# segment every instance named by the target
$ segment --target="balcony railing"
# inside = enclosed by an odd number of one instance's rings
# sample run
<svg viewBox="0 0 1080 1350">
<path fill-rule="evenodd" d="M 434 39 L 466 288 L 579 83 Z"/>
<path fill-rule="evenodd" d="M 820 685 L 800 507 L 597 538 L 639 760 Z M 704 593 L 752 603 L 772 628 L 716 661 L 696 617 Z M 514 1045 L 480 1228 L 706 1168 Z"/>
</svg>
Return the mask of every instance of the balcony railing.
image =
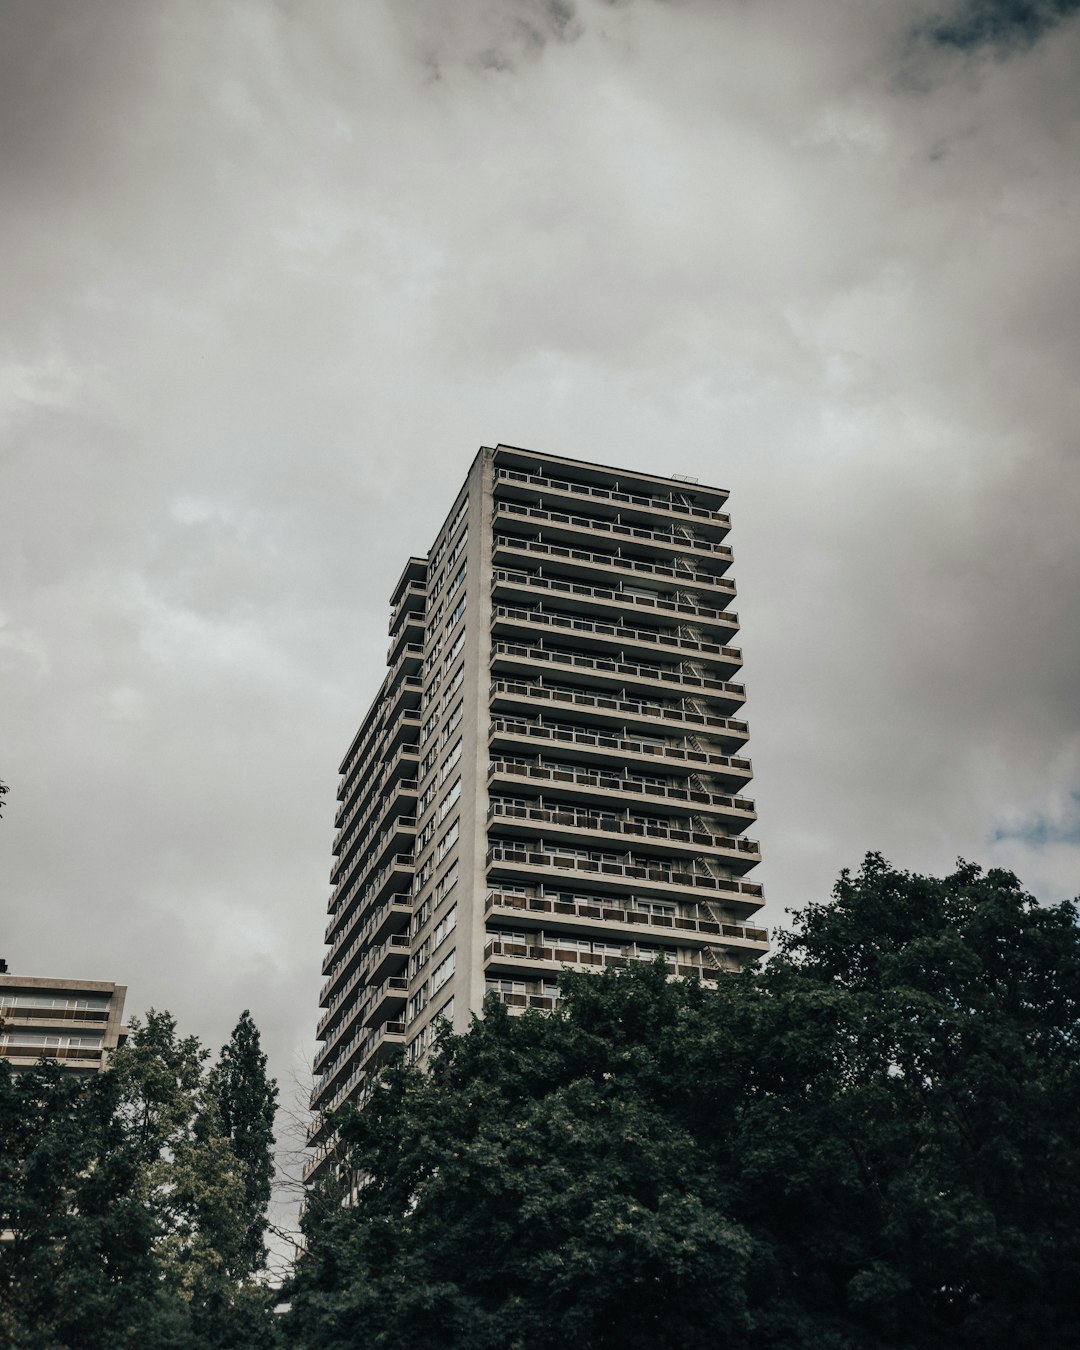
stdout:
<svg viewBox="0 0 1080 1350">
<path fill-rule="evenodd" d="M 712 938 L 724 937 L 768 945 L 768 932 L 763 928 L 680 915 L 665 916 L 621 906 L 610 900 L 599 900 L 595 903 L 583 901 L 560 901 L 544 895 L 528 896 L 490 889 L 485 899 L 485 911 L 489 913 L 499 910 L 551 915 L 553 920 L 558 917 L 579 918 L 594 922 L 617 923 L 699 934 Z"/>
<path fill-rule="evenodd" d="M 659 531 L 591 517 L 582 517 L 504 501 L 495 501 L 495 511 L 558 526 L 565 525 L 577 529 L 640 541 L 659 546 L 666 550 L 690 550 L 711 555 L 715 559 L 730 563 L 733 559 L 732 550 L 724 544 L 697 537 L 681 526 L 669 531 Z"/>
<path fill-rule="evenodd" d="M 756 863 L 760 858 L 760 847 L 758 841 L 734 836 L 720 835 L 674 826 L 648 824 L 612 814 L 570 809 L 554 809 L 546 807 L 526 807 L 493 801 L 488 810 L 488 820 L 516 820 L 626 836 L 636 839 L 652 839 L 720 851 L 736 851 L 752 857 Z"/>
<path fill-rule="evenodd" d="M 536 851 L 523 847 L 517 848 L 499 844 L 489 847 L 486 857 L 488 868 L 500 863 L 506 866 L 560 871 L 572 871 L 618 879 L 715 892 L 727 895 L 762 899 L 763 889 L 760 885 L 667 866 L 634 863 L 607 862 L 550 851 Z"/>
<path fill-rule="evenodd" d="M 354 905 L 362 908 L 380 898 L 380 893 L 395 874 L 414 871 L 414 854 L 398 854 L 387 863 L 383 869 L 369 880 L 362 893 L 358 892 L 359 881 L 364 878 L 356 878 L 349 884 L 350 888 L 339 893 L 335 891 L 331 898 L 331 911 L 340 922 Z M 335 930 L 331 927 L 331 936 Z"/>
<path fill-rule="evenodd" d="M 730 528 L 730 516 L 725 513 L 675 502 L 670 498 L 651 497 L 541 476 L 504 468 L 495 468 L 495 482 L 503 481 L 523 484 L 537 489 L 560 491 L 653 511 L 670 512 Z"/>
<path fill-rule="evenodd" d="M 549 701 L 642 718 L 663 720 L 690 727 L 727 732 L 740 736 L 748 735 L 748 724 L 744 721 L 678 708 L 669 708 L 661 704 L 615 697 L 577 690 L 573 691 L 551 688 L 538 682 L 507 680 L 495 680 L 490 683 L 489 693 L 492 697 L 499 694 Z"/>
<path fill-rule="evenodd" d="M 488 768 L 489 779 L 494 776 L 515 776 L 541 782 L 560 783 L 594 789 L 607 793 L 627 793 L 665 800 L 696 804 L 716 810 L 734 811 L 753 818 L 756 814 L 753 800 L 697 789 L 684 789 L 666 785 L 647 783 L 631 776 L 583 770 L 572 770 L 533 764 L 521 764 L 497 759 L 490 762 Z"/>
<path fill-rule="evenodd" d="M 690 621 L 708 623 L 737 631 L 739 624 L 737 614 L 679 601 L 629 594 L 622 591 L 538 576 L 532 573 L 497 568 L 493 574 L 495 581 L 525 587 L 532 591 L 539 590 L 629 606 L 683 616 Z"/>
<path fill-rule="evenodd" d="M 578 965 L 594 968 L 623 968 L 632 963 L 651 964 L 656 958 L 656 953 L 650 952 L 640 954 L 628 949 L 626 955 L 586 952 L 571 948 L 561 948 L 556 945 L 537 944 L 524 941 L 520 944 L 492 937 L 485 942 L 484 955 L 485 963 L 490 964 L 495 957 L 512 962 L 545 962 L 561 966 Z M 686 963 L 668 960 L 671 971 L 684 976 L 697 976 L 705 980 L 714 980 L 718 968 L 697 963 Z"/>
<path fill-rule="evenodd" d="M 622 644 L 639 643 L 688 652 L 696 659 L 706 656 L 721 657 L 737 666 L 742 660 L 741 649 L 655 630 L 632 628 L 628 626 L 604 623 L 537 609 L 524 609 L 499 605 L 492 608 L 492 624 L 502 619 L 583 632 L 612 639 Z"/>
<path fill-rule="evenodd" d="M 530 662 L 544 662 L 635 679 L 657 681 L 692 690 L 728 694 L 740 698 L 745 698 L 745 686 L 741 683 L 718 680 L 708 677 L 627 662 L 551 650 L 528 644 L 497 641 L 492 643 L 492 656 L 502 655 L 524 659 Z"/>
<path fill-rule="evenodd" d="M 709 587 L 722 590 L 734 598 L 736 591 L 736 583 L 723 577 L 698 571 L 688 566 L 674 566 L 657 562 L 647 562 L 609 553 L 599 553 L 527 538 L 497 534 L 494 537 L 494 551 L 505 549 L 528 552 L 537 556 L 582 563 L 606 570 L 623 570 L 646 576 L 670 579 L 681 585 Z"/>
<path fill-rule="evenodd" d="M 725 771 L 749 779 L 752 775 L 752 763 L 750 759 L 697 750 L 687 747 L 657 746 L 632 739 L 584 731 L 569 730 L 516 720 L 497 718 L 490 723 L 490 733 L 525 737 L 563 744 L 573 744 L 646 758 L 667 758 L 682 764 L 690 764 L 710 772 Z"/>
</svg>

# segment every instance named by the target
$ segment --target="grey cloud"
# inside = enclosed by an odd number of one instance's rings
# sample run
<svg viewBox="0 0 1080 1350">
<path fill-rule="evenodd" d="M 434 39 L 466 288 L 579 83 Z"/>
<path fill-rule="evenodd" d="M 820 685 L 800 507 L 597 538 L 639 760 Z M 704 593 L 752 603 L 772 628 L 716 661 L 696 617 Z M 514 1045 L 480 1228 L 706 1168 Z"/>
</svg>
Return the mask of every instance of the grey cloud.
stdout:
<svg viewBox="0 0 1080 1350">
<path fill-rule="evenodd" d="M 1023 48 L 1038 40 L 1041 36 L 1080 10 L 1080 0 L 961 0 L 926 26 L 932 39 L 943 45 L 965 49 L 988 46 L 1004 51 Z"/>
</svg>

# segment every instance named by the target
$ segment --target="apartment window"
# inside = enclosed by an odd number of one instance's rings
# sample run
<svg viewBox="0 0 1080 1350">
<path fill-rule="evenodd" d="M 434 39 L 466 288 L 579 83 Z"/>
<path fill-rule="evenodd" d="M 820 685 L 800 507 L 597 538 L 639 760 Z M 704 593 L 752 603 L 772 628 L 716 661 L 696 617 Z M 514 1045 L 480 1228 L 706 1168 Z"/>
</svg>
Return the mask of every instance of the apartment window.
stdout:
<svg viewBox="0 0 1080 1350">
<path fill-rule="evenodd" d="M 442 744 L 445 744 L 459 725 L 462 719 L 463 713 L 463 701 L 461 701 L 454 710 L 442 730 L 441 737 Z"/>
<path fill-rule="evenodd" d="M 468 528 L 462 534 L 453 548 L 449 556 L 448 563 L 448 567 L 454 563 L 466 547 L 468 539 Z"/>
<path fill-rule="evenodd" d="M 454 1013 L 455 997 L 451 996 L 434 1015 L 432 1022 L 442 1020 L 452 1024 Z"/>
<path fill-rule="evenodd" d="M 413 954 L 410 960 L 410 977 L 413 977 L 421 971 L 426 964 L 430 954 L 431 943 L 429 938 L 422 943 Z"/>
<path fill-rule="evenodd" d="M 424 926 L 430 916 L 431 910 L 430 900 L 425 900 L 416 910 L 412 918 L 410 929 L 412 935 L 415 936 Z"/>
<path fill-rule="evenodd" d="M 434 729 L 437 724 L 438 718 L 438 711 L 434 709 L 423 724 L 420 733 L 421 740 L 426 740 Z"/>
<path fill-rule="evenodd" d="M 423 815 L 433 800 L 437 789 L 437 783 L 433 780 L 419 799 L 417 811 L 418 817 Z M 421 777 L 423 777 L 429 766 L 422 766 L 421 771 Z"/>
<path fill-rule="evenodd" d="M 458 840 L 460 831 L 459 825 L 459 821 L 455 820 L 453 824 L 440 840 L 437 849 L 437 858 L 441 863 L 442 860 Z"/>
<path fill-rule="evenodd" d="M 435 822 L 433 818 L 424 827 L 418 837 L 416 850 L 417 854 L 421 853 L 427 846 L 434 835 L 435 829 Z"/>
<path fill-rule="evenodd" d="M 454 783 L 441 802 L 439 806 L 438 816 L 439 820 L 443 820 L 461 796 L 461 778 L 459 777 Z"/>
<path fill-rule="evenodd" d="M 413 894 L 417 895 L 427 883 L 431 876 L 433 871 L 433 865 L 430 859 L 417 869 L 414 879 L 413 888 Z"/>
<path fill-rule="evenodd" d="M 421 779 L 425 777 L 429 770 L 433 767 L 438 755 L 438 749 L 437 745 L 432 745 L 421 762 L 419 773 Z"/>
<path fill-rule="evenodd" d="M 427 1006 L 428 998 L 427 983 L 425 982 L 409 1000 L 407 1014 L 408 1020 L 414 1020 Z"/>
<path fill-rule="evenodd" d="M 465 612 L 467 596 L 463 593 L 446 625 L 447 632 L 454 626 Z"/>
<path fill-rule="evenodd" d="M 448 532 L 448 536 L 452 536 L 458 527 L 465 518 L 468 511 L 468 499 L 467 496 L 457 511 Z"/>
<path fill-rule="evenodd" d="M 434 947 L 437 948 L 446 937 L 456 926 L 456 903 L 447 912 L 436 924 L 433 937 Z"/>
<path fill-rule="evenodd" d="M 462 685 L 464 677 L 464 666 L 461 666 L 456 672 L 452 679 L 449 683 L 443 695 L 443 699 L 444 705 L 448 703 L 454 692 Z"/>
<path fill-rule="evenodd" d="M 453 769 L 460 759 L 462 751 L 462 740 L 459 738 L 443 763 L 440 769 L 440 780 L 445 781 L 445 779 Z"/>
<path fill-rule="evenodd" d="M 458 865 L 456 861 L 439 880 L 434 891 L 434 902 L 437 906 L 456 884 L 458 876 Z"/>
<path fill-rule="evenodd" d="M 448 599 L 461 586 L 465 579 L 467 570 L 467 563 L 463 562 L 450 583 L 448 588 L 447 595 Z"/>
<path fill-rule="evenodd" d="M 444 670 L 449 669 L 455 659 L 461 652 L 464 646 L 466 635 L 463 630 L 455 640 L 444 663 Z"/>
<path fill-rule="evenodd" d="M 456 952 L 451 951 L 440 963 L 435 969 L 431 978 L 431 991 L 433 995 L 454 975 Z"/>
</svg>

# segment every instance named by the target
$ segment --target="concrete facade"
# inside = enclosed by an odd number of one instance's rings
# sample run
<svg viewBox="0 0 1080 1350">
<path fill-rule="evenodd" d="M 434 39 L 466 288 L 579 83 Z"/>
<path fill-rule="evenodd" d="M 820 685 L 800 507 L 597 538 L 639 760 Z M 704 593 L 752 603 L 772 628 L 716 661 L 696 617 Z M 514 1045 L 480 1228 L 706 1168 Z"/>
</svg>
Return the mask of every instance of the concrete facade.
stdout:
<svg viewBox="0 0 1080 1350">
<path fill-rule="evenodd" d="M 43 1055 L 55 1059 L 67 1069 L 80 1073 L 98 1072 L 108 1067 L 110 1054 L 127 1039 L 127 1028 L 122 1024 L 126 987 L 108 982 L 16 976 L 0 972 L 0 1056 L 16 1067 L 30 1067 Z"/>
<path fill-rule="evenodd" d="M 744 793 L 751 778 L 738 647 L 724 490 L 500 445 L 480 450 L 427 556 L 410 558 L 393 592 L 387 676 L 340 765 L 339 802 L 312 1108 L 321 1114 L 350 1099 L 362 1103 L 378 1068 L 396 1046 L 423 1064 L 439 1017 L 461 1032 L 491 993 L 515 1010 L 556 1007 L 558 972 L 664 957 L 673 973 L 711 980 L 767 952 L 766 931 L 746 923 L 762 905 L 761 887 L 744 879 L 761 855 L 743 832 L 757 817 Z M 310 1134 L 312 1175 L 326 1157 L 326 1126 L 320 1114 Z"/>
</svg>

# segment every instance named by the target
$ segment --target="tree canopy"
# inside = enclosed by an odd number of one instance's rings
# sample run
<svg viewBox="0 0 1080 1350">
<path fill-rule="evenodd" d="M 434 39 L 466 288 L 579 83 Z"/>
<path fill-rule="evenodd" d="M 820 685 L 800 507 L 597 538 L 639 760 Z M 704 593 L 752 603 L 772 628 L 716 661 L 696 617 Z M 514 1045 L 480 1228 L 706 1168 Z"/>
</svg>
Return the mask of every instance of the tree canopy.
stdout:
<svg viewBox="0 0 1080 1350">
<path fill-rule="evenodd" d="M 943 879 L 910 875 L 869 854 L 857 875 L 842 874 L 830 902 L 807 907 L 765 968 L 720 980 L 715 990 L 668 978 L 662 965 L 596 975 L 566 975 L 559 1012 L 513 1016 L 493 999 L 464 1036 L 443 1035 L 429 1073 L 393 1065 L 365 1112 L 338 1117 L 340 1173 L 312 1191 L 304 1218 L 307 1246 L 293 1281 L 286 1339 L 297 1347 L 374 1350 L 617 1347 L 623 1350 L 789 1347 L 804 1350 L 1057 1348 L 1075 1345 L 1080 1307 L 1080 1149 L 1074 1128 L 1080 1101 L 1080 936 L 1074 904 L 1040 907 L 1011 874 L 964 865 Z"/>
<path fill-rule="evenodd" d="M 204 1346 L 253 1350 L 274 1343 L 270 1293 L 252 1278 L 261 1264 L 266 1208 L 263 1180 L 271 1166 L 272 1122 L 276 1087 L 266 1079 L 257 1033 L 246 1012 L 216 1067 L 195 1037 L 181 1037 L 171 1016 L 152 1011 L 113 1058 L 111 1071 L 82 1078 L 49 1061 L 19 1072 L 0 1060 L 0 1224 L 10 1235 L 0 1242 L 0 1345 L 26 1350 L 203 1350 Z"/>
</svg>

